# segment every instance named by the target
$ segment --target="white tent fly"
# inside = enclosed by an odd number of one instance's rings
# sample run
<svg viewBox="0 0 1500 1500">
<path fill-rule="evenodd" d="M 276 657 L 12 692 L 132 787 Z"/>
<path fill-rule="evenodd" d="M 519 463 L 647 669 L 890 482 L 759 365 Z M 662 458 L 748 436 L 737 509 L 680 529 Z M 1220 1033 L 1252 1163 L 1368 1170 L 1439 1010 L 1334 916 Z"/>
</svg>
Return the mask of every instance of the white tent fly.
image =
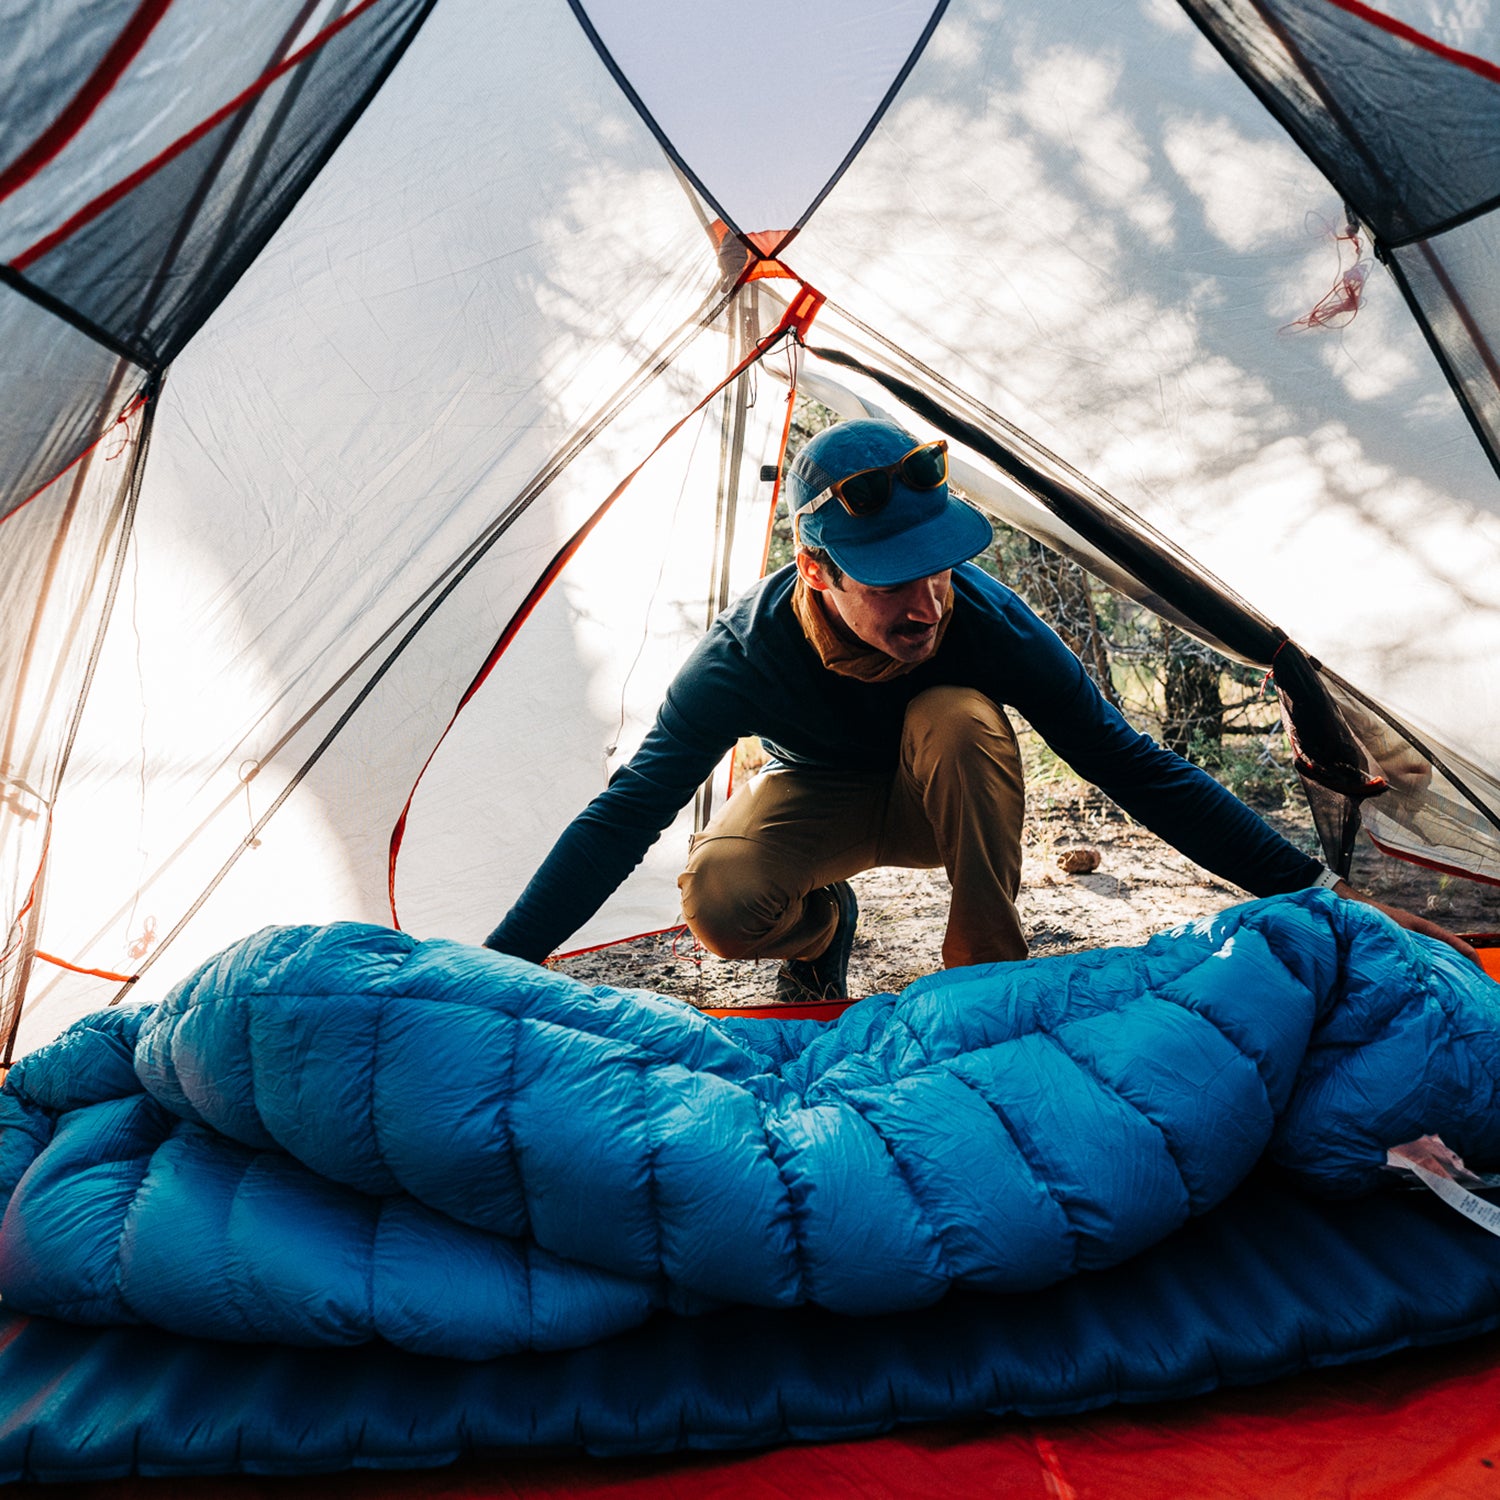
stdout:
<svg viewBox="0 0 1500 1500">
<path fill-rule="evenodd" d="M 1493 205 L 1500 191 L 1500 32 L 1489 7 L 1413 0 L 1141 0 L 1106 8 L 1075 0 L 767 0 L 750 8 L 664 0 L 275 0 L 229 8 L 203 0 L 14 0 L 0 5 L 0 597 L 0 1044 L 6 1057 L 125 992 L 147 996 L 217 947 L 265 923 L 361 918 L 477 941 L 512 900 L 564 824 L 631 752 L 690 642 L 761 567 L 792 389 L 952 436 L 970 494 L 1236 654 L 1276 667 L 1331 844 L 1362 822 L 1389 849 L 1484 878 L 1500 879 L 1500 398 L 1487 334 L 1500 320 Z M 684 836 L 724 792 L 712 786 L 577 940 L 580 947 L 671 923 Z"/>
</svg>

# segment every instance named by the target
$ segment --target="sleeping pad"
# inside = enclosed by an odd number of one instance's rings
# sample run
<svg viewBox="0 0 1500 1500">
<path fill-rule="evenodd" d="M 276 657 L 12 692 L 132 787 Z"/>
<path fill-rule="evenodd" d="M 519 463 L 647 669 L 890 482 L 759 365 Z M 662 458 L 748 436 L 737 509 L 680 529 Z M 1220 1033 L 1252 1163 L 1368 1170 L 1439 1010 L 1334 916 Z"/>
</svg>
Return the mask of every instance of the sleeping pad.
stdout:
<svg viewBox="0 0 1500 1500">
<path fill-rule="evenodd" d="M 1375 910 L 1312 890 L 1245 904 L 1128 948 L 943 972 L 853 1006 L 835 1023 L 705 1017 L 680 1001 L 582 983 L 489 950 L 357 924 L 263 930 L 205 964 L 160 1003 L 92 1015 L 13 1067 L 0 1096 L 0 1295 L 6 1308 L 95 1325 L 140 1323 L 226 1340 L 332 1346 L 381 1339 L 408 1350 L 470 1359 L 591 1344 L 668 1307 L 684 1313 L 731 1303 L 867 1314 L 923 1307 L 955 1287 L 1016 1293 L 1125 1260 L 1223 1200 L 1263 1156 L 1318 1194 L 1360 1195 L 1378 1187 L 1386 1147 L 1435 1133 L 1474 1165 L 1500 1160 L 1500 988 L 1444 945 L 1400 930 Z"/>
</svg>

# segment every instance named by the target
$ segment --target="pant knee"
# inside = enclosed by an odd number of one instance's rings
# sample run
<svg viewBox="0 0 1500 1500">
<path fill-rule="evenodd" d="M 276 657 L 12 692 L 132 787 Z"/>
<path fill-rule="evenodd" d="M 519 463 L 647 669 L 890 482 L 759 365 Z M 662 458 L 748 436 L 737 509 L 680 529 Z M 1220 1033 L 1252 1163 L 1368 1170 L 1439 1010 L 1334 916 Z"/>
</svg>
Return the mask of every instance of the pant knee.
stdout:
<svg viewBox="0 0 1500 1500">
<path fill-rule="evenodd" d="M 914 698 L 907 708 L 903 730 L 904 750 L 911 768 L 962 758 L 977 753 L 990 762 L 1019 766 L 1019 751 L 1015 733 L 1002 708 L 975 688 L 948 685 L 928 689 Z"/>
<path fill-rule="evenodd" d="M 793 921 L 794 895 L 771 882 L 754 878 L 743 856 L 742 841 L 712 840 L 695 845 L 687 868 L 678 879 L 683 917 L 695 938 L 715 956 L 726 959 L 758 958 Z M 716 847 L 726 841 L 739 846 L 732 855 Z"/>
</svg>

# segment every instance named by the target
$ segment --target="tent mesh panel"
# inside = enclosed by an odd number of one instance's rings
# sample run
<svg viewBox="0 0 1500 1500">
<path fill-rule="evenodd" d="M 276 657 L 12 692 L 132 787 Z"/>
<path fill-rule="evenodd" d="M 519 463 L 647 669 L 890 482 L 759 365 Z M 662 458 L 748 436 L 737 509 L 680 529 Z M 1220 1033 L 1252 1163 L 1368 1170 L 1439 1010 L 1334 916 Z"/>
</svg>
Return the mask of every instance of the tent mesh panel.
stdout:
<svg viewBox="0 0 1500 1500">
<path fill-rule="evenodd" d="M 1480 330 L 1494 325 L 1500 274 L 1500 234 L 1492 210 L 1500 201 L 1500 66 L 1359 6 L 1345 7 L 1330 0 L 1181 0 L 1186 10 L 1375 234 L 1381 254 L 1394 259 L 1399 278 L 1445 372 L 1496 467 L 1500 467 L 1500 367 Z M 1424 242 L 1447 235 L 1441 250 Z"/>
</svg>

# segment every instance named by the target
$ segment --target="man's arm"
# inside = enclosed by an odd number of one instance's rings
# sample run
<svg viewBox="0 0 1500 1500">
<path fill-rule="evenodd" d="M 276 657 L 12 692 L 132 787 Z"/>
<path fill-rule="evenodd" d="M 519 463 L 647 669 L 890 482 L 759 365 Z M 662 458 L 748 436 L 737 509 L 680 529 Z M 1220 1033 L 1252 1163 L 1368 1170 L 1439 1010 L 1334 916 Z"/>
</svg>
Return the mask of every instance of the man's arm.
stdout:
<svg viewBox="0 0 1500 1500">
<path fill-rule="evenodd" d="M 645 752 L 649 768 L 653 758 L 645 743 L 641 752 L 611 778 L 609 785 L 568 825 L 509 912 L 485 940 L 484 946 L 540 963 L 593 915 L 643 859 L 647 851 L 692 796 L 702 777 L 683 784 L 656 779 L 635 764 Z M 703 776 L 710 774 L 715 761 L 711 760 Z"/>
<path fill-rule="evenodd" d="M 1129 814 L 1196 863 L 1258 897 L 1301 889 L 1313 883 L 1322 868 L 1320 861 L 1296 848 L 1210 775 L 1133 727 L 1103 696 L 1076 658 L 1053 632 L 1034 618 L 1025 675 L 1011 701 L 1054 751 L 1079 775 L 1096 785 Z"/>
<path fill-rule="evenodd" d="M 721 634 L 712 630 L 696 649 L 669 688 L 654 725 L 630 761 L 612 776 L 607 787 L 568 825 L 509 912 L 485 940 L 484 946 L 540 963 L 591 918 L 633 870 L 737 740 L 739 712 L 734 686 L 734 662 Z"/>
<path fill-rule="evenodd" d="M 1314 857 L 1303 854 L 1205 772 L 1134 729 L 1106 700 L 1067 647 L 1048 630 L 1056 645 L 1041 648 L 1050 662 L 1048 682 L 1056 691 L 1039 693 L 1031 706 L 1016 704 L 1050 746 L 1081 774 L 1096 784 L 1125 810 L 1198 864 L 1259 897 L 1304 888 L 1316 883 L 1325 867 Z M 1401 927 L 1442 941 L 1476 964 L 1480 961 L 1470 945 L 1437 924 L 1405 909 L 1384 904 L 1339 878 L 1331 887 L 1337 896 L 1375 906 Z"/>
</svg>

